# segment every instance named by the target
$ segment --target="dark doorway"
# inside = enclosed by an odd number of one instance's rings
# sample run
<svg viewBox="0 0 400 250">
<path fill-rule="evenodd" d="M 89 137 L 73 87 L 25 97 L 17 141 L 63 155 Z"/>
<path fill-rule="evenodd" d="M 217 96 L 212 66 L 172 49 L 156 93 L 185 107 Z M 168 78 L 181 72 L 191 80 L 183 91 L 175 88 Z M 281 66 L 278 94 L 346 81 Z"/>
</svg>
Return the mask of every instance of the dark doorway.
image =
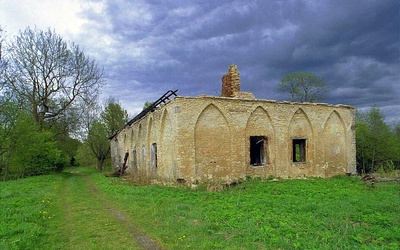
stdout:
<svg viewBox="0 0 400 250">
<path fill-rule="evenodd" d="M 250 165 L 255 166 L 260 166 L 265 164 L 266 162 L 267 154 L 266 156 L 267 137 L 263 136 L 250 136 Z"/>
</svg>

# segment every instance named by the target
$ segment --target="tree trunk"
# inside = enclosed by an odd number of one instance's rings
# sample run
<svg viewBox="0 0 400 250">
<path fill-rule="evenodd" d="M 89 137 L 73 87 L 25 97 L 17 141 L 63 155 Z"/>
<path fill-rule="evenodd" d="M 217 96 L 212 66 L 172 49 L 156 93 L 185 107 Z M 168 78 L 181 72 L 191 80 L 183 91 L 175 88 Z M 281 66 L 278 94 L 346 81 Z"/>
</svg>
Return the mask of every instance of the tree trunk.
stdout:
<svg viewBox="0 0 400 250">
<path fill-rule="evenodd" d="M 97 169 L 101 172 L 103 171 L 103 167 L 105 159 L 104 157 L 100 157 L 99 159 L 98 157 Z"/>
</svg>

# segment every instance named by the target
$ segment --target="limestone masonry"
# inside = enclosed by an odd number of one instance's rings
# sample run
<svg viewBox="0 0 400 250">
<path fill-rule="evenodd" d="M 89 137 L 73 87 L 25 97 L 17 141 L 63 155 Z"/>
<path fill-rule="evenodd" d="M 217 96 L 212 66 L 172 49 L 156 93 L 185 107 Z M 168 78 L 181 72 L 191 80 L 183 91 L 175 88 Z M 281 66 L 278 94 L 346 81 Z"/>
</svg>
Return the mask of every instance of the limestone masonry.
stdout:
<svg viewBox="0 0 400 250">
<path fill-rule="evenodd" d="M 129 154 L 126 162 L 128 172 L 138 178 L 163 182 L 184 182 L 188 184 L 200 182 L 214 181 L 229 182 L 248 176 L 267 177 L 272 176 L 285 178 L 310 176 L 329 177 L 340 174 L 356 174 L 355 149 L 355 109 L 349 106 L 314 103 L 279 102 L 267 100 L 258 100 L 250 93 L 240 92 L 240 75 L 236 66 L 231 65 L 227 74 L 222 77 L 222 97 L 210 96 L 188 97 L 176 97 L 160 107 L 156 107 L 139 119 L 134 119 L 111 138 L 111 156 L 113 168 L 122 166 L 125 155 Z"/>
</svg>

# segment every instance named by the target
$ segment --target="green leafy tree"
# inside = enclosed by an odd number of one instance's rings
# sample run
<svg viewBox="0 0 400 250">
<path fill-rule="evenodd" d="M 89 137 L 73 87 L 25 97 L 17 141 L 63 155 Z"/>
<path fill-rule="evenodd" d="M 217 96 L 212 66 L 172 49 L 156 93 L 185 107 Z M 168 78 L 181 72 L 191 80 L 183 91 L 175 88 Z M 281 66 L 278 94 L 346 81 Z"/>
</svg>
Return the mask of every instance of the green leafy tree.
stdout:
<svg viewBox="0 0 400 250">
<path fill-rule="evenodd" d="M 78 151 L 78 149 L 82 143 L 78 140 L 67 136 L 66 137 L 57 139 L 57 146 L 69 160 L 69 165 L 72 166 L 76 166 L 76 158 Z"/>
<path fill-rule="evenodd" d="M 285 75 L 282 79 L 278 87 L 278 91 L 289 93 L 292 101 L 301 102 L 313 102 L 320 101 L 323 97 L 324 92 L 327 90 L 327 84 L 319 77 L 312 73 L 306 72 L 296 72 Z"/>
<path fill-rule="evenodd" d="M 400 140 L 387 124 L 385 122 L 383 112 L 377 107 L 372 107 L 368 112 L 358 112 L 356 120 L 356 148 L 357 168 L 360 173 L 366 173 L 377 170 L 379 168 L 392 165 L 397 162 L 397 166 L 398 164 L 400 156 L 398 152 L 400 148 Z"/>
<path fill-rule="evenodd" d="M 398 121 L 397 122 L 393 124 L 393 130 L 397 137 L 400 139 L 400 120 Z"/>
<path fill-rule="evenodd" d="M 80 145 L 77 150 L 76 159 L 76 165 L 79 166 L 96 166 L 97 162 L 97 158 L 94 155 L 91 149 L 86 140 L 86 142 L 80 144 Z"/>
<path fill-rule="evenodd" d="M 395 122 L 392 127 L 392 130 L 396 138 L 395 142 L 396 141 L 395 145 L 396 145 L 394 150 L 396 151 L 396 158 L 397 160 L 395 161 L 397 168 L 400 168 L 400 120 L 396 122 Z"/>
<path fill-rule="evenodd" d="M 26 119 L 19 123 L 15 133 L 18 137 L 12 139 L 17 141 L 16 147 L 13 151 L 13 155 L 10 164 L 12 168 L 11 173 L 18 178 L 22 178 L 30 176 L 48 174 L 53 172 L 62 170 L 66 163 L 66 160 L 63 156 L 61 151 L 57 147 L 56 142 L 51 140 L 52 136 L 53 136 L 51 132 L 40 130 L 40 128 L 36 126 L 32 126 L 32 122 L 31 119 Z"/>
<path fill-rule="evenodd" d="M 6 180 L 9 170 L 9 164 L 12 153 L 12 151 L 15 147 L 16 142 L 12 140 L 13 134 L 17 124 L 18 120 L 22 113 L 18 110 L 18 106 L 5 96 L 4 95 L 0 97 L 0 172 L 3 176 L 2 180 Z"/>
<path fill-rule="evenodd" d="M 110 136 L 123 127 L 128 121 L 128 115 L 127 111 L 123 109 L 120 103 L 113 98 L 109 98 L 106 102 L 105 108 L 101 114 L 101 118 L 104 123 L 106 124 L 108 131 L 108 136 Z"/>
<path fill-rule="evenodd" d="M 102 172 L 104 168 L 104 161 L 110 157 L 110 141 L 107 139 L 127 123 L 128 119 L 127 111 L 123 109 L 121 105 L 114 99 L 108 99 L 105 107 L 103 111 L 100 116 L 100 120 L 94 120 L 91 124 L 89 130 L 88 137 L 86 142 L 92 153 L 97 160 L 97 169 Z"/>
<path fill-rule="evenodd" d="M 3 179 L 23 177 L 32 175 L 43 174 L 58 170 L 64 166 L 67 159 L 72 165 L 80 142 L 71 137 L 81 131 L 86 121 L 83 117 L 87 117 L 88 107 L 95 107 L 100 88 L 103 83 L 102 72 L 93 60 L 85 56 L 82 50 L 75 44 L 66 42 L 52 30 L 43 31 L 36 29 L 27 28 L 19 33 L 13 40 L 4 42 L 4 37 L 0 28 L 0 169 Z"/>
<path fill-rule="evenodd" d="M 57 147 L 56 143 L 52 141 L 53 135 L 51 132 L 40 129 L 38 125 L 33 122 L 32 118 L 29 114 L 22 110 L 17 109 L 15 104 L 9 103 L 3 106 L 2 120 L 7 122 L 2 124 L 1 131 L 1 148 L 0 160 L 2 179 L 4 180 L 27 177 L 29 176 L 47 174 L 52 172 L 61 170 L 64 166 L 66 161 L 61 152 Z M 14 113 L 11 115 L 5 112 L 5 111 Z"/>
<path fill-rule="evenodd" d="M 87 138 L 87 144 L 89 147 L 92 153 L 95 157 L 97 160 L 97 168 L 99 171 L 103 171 L 104 165 L 105 160 L 110 157 L 110 143 L 108 139 L 109 131 L 105 123 L 104 123 L 100 121 L 97 121 L 93 122 Z"/>
</svg>

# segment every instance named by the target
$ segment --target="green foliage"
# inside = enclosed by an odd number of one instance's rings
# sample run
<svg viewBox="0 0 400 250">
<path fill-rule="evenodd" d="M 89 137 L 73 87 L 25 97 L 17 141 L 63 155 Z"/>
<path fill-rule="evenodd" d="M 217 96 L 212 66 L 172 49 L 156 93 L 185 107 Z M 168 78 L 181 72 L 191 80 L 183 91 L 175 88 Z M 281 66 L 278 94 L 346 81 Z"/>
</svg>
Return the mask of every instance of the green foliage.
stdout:
<svg viewBox="0 0 400 250">
<path fill-rule="evenodd" d="M 103 72 L 92 59 L 87 58 L 77 44 L 66 42 L 54 31 L 49 29 L 45 31 L 28 27 L 12 39 L 3 43 L 2 31 L 0 28 L 0 46 L 5 52 L 0 61 L 0 169 L 1 179 L 4 180 L 48 173 L 61 170 L 68 161 L 70 165 L 75 165 L 75 157 L 80 142 L 70 137 L 84 130 L 82 124 L 86 124 L 86 118 L 92 114 L 90 108 L 96 106 L 98 94 L 103 83 Z"/>
<path fill-rule="evenodd" d="M 97 167 L 99 171 L 103 171 L 103 165 L 105 160 L 110 157 L 110 143 L 108 139 L 109 133 L 108 127 L 103 123 L 99 121 L 96 121 L 92 123 L 91 128 L 89 132 L 88 137 L 86 142 L 90 149 L 91 149 L 92 153 L 96 158 L 98 162 L 97 163 Z"/>
<path fill-rule="evenodd" d="M 148 108 L 152 105 L 153 105 L 153 102 L 146 101 L 143 107 L 143 111 L 144 110 Z"/>
<path fill-rule="evenodd" d="M 76 158 L 78 151 L 78 149 L 82 143 L 79 140 L 72 138 L 68 135 L 63 135 L 61 136 L 56 136 L 55 139 L 57 146 L 58 149 L 61 150 L 63 155 L 68 159 L 70 167 L 71 166 L 75 166 L 76 164 Z"/>
<path fill-rule="evenodd" d="M 106 102 L 106 106 L 101 114 L 101 119 L 103 123 L 107 126 L 108 132 L 108 137 L 112 135 L 121 128 L 128 122 L 128 115 L 126 110 L 122 108 L 121 104 L 114 99 L 113 98 L 109 98 Z"/>
<path fill-rule="evenodd" d="M 5 101 L 3 98 L 2 107 L 0 114 L 1 123 L 0 130 L 0 169 L 1 179 L 5 180 L 50 173 L 54 171 L 58 171 L 63 168 L 66 160 L 58 149 L 56 143 L 52 141 L 53 135 L 51 132 L 40 130 L 39 126 L 33 121 L 31 116 L 26 112 L 19 109 L 15 103 L 9 100 Z"/>
<path fill-rule="evenodd" d="M 377 172 L 382 176 L 383 176 L 387 173 L 393 173 L 395 169 L 395 166 L 393 162 L 391 161 L 386 161 L 388 162 L 383 162 L 378 165 L 377 168 Z"/>
<path fill-rule="evenodd" d="M 38 126 L 35 125 L 30 117 L 26 115 L 22 115 L 17 122 L 10 136 L 9 140 L 12 141 L 13 147 L 12 151 L 9 152 L 9 165 L 6 171 L 2 173 L 5 179 L 26 177 L 36 175 L 48 174 L 52 172 L 62 170 L 66 162 L 66 159 L 62 157 L 62 153 L 57 147 L 56 143 L 50 140 L 53 136 L 52 133 L 45 131 L 41 131 Z"/>
<path fill-rule="evenodd" d="M 391 169 L 391 167 L 381 167 L 386 166 L 393 164 L 393 168 L 399 168 L 400 156 L 399 149 L 400 151 L 400 139 L 392 129 L 384 122 L 384 116 L 379 108 L 373 106 L 368 112 L 358 112 L 356 119 L 356 144 L 357 156 L 356 154 L 358 172 L 363 173 L 368 173 L 368 172 L 386 169 Z"/>
<path fill-rule="evenodd" d="M 123 109 L 119 103 L 114 99 L 111 98 L 107 100 L 105 108 L 101 114 L 101 119 L 93 121 L 90 125 L 88 136 L 86 142 L 92 153 L 97 160 L 97 167 L 99 171 L 103 171 L 104 165 L 105 160 L 110 157 L 110 141 L 107 139 L 127 123 L 128 119 L 127 111 Z"/>
<path fill-rule="evenodd" d="M 398 138 L 399 140 L 400 138 L 400 120 L 398 121 L 396 122 L 398 123 L 394 123 L 393 126 L 393 130 L 396 135 Z"/>
<path fill-rule="evenodd" d="M 80 166 L 93 166 L 97 164 L 97 160 L 90 148 L 87 142 L 85 142 L 80 145 L 77 151 L 76 157 L 77 165 Z"/>
<path fill-rule="evenodd" d="M 6 99 L 5 96 L 0 96 L 0 173 L 2 174 L 7 171 L 10 155 L 15 143 L 11 138 L 12 136 L 13 130 L 15 127 L 20 113 L 16 105 L 11 101 Z M 1 178 L 4 179 L 6 178 Z"/>
<path fill-rule="evenodd" d="M 296 72 L 285 75 L 282 79 L 278 87 L 278 91 L 289 93 L 291 97 L 291 101 L 302 102 L 314 102 L 319 101 L 323 98 L 323 94 L 327 89 L 327 84 L 319 77 L 312 73 L 306 72 Z"/>
</svg>

